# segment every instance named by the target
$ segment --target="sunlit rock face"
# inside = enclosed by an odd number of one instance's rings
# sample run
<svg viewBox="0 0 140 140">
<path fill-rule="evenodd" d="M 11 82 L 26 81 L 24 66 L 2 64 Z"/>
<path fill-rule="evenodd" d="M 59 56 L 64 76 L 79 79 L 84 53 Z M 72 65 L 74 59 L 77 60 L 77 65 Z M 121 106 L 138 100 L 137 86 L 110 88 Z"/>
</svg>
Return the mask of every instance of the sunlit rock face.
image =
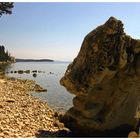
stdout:
<svg viewBox="0 0 140 140">
<path fill-rule="evenodd" d="M 68 67 L 66 72 L 64 76 L 60 81 L 61 85 L 65 86 L 67 90 L 71 93 L 76 95 L 73 101 L 73 107 L 68 110 L 65 115 L 63 120 L 66 126 L 70 128 L 74 132 L 81 135 L 90 136 L 105 136 L 103 135 L 112 136 L 117 136 L 125 134 L 123 132 L 128 133 L 131 129 L 135 129 L 138 123 L 138 119 L 135 117 L 138 104 L 139 100 L 140 90 L 140 41 L 132 38 L 124 33 L 123 24 L 120 20 L 115 19 L 114 17 L 110 17 L 108 21 L 104 24 L 98 27 L 92 31 L 85 37 L 78 55 L 74 60 Z"/>
</svg>

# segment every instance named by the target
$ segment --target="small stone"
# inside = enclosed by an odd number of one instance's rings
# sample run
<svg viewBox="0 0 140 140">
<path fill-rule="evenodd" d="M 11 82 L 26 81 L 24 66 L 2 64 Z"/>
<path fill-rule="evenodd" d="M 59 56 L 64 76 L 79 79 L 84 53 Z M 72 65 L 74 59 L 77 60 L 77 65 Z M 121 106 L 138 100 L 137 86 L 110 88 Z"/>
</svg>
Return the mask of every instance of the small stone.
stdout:
<svg viewBox="0 0 140 140">
<path fill-rule="evenodd" d="M 48 89 L 43 89 L 41 86 L 36 84 L 34 88 L 36 92 L 46 92 L 47 90 Z"/>
<path fill-rule="evenodd" d="M 0 105 L 0 108 L 3 108 L 3 105 Z"/>
<path fill-rule="evenodd" d="M 13 99 L 8 99 L 7 98 L 6 102 L 12 103 L 16 101 Z"/>
<path fill-rule="evenodd" d="M 134 131 L 132 131 L 128 134 L 128 138 L 138 138 L 138 134 Z"/>
<path fill-rule="evenodd" d="M 56 112 L 55 111 L 54 117 L 58 117 L 58 113 Z"/>
<path fill-rule="evenodd" d="M 2 132 L 5 134 L 3 135 L 9 135 L 9 132 L 7 131 Z"/>
</svg>

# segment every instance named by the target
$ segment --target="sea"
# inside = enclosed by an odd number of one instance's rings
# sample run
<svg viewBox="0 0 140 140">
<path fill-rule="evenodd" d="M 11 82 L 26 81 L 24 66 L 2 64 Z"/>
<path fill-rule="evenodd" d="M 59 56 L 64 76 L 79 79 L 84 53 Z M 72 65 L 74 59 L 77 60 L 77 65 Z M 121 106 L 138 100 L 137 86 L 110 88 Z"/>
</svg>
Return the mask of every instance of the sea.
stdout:
<svg viewBox="0 0 140 140">
<path fill-rule="evenodd" d="M 11 64 L 10 65 L 6 67 L 5 72 L 8 77 L 12 77 L 22 79 L 26 79 L 35 80 L 37 84 L 38 84 L 44 88 L 45 89 L 47 89 L 47 92 L 36 93 L 36 92 L 31 93 L 32 95 L 33 96 L 38 98 L 44 102 L 48 102 L 46 103 L 54 110 L 58 112 L 65 112 L 70 108 L 72 107 L 72 100 L 74 96 L 74 95 L 68 92 L 64 87 L 60 85 L 60 79 L 63 77 L 68 65 L 71 63 L 69 62 L 57 62 L 53 61 L 55 62 L 18 62 Z M 19 73 L 15 73 L 15 71 L 19 71 L 20 70 L 25 70 L 23 71 L 29 70 L 32 72 L 28 73 L 24 73 L 20 74 Z M 37 71 L 35 70 L 40 71 L 35 75 L 34 76 L 32 70 L 33 71 Z"/>
</svg>

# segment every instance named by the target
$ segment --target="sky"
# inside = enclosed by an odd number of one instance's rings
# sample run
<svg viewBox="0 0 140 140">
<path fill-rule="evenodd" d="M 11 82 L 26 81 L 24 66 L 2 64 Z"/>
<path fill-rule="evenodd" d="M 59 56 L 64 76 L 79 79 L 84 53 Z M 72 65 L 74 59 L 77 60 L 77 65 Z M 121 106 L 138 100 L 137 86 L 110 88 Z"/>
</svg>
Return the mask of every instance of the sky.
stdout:
<svg viewBox="0 0 140 140">
<path fill-rule="evenodd" d="M 63 3 L 65 2 L 52 3 L 48 2 L 44 3 L 37 3 L 14 3 L 14 6 L 12 15 L 3 15 L 0 19 L 0 45 L 4 45 L 11 55 L 17 58 L 29 58 L 36 59 L 47 58 L 56 60 L 71 61 L 76 57 L 79 51 L 84 38 L 87 34 L 98 26 L 106 22 L 110 16 L 113 16 L 120 20 L 124 23 L 125 32 L 133 38 L 140 39 L 140 3 L 107 3 L 109 2 L 103 3 L 99 3 L 95 2 L 91 3 Z"/>
</svg>

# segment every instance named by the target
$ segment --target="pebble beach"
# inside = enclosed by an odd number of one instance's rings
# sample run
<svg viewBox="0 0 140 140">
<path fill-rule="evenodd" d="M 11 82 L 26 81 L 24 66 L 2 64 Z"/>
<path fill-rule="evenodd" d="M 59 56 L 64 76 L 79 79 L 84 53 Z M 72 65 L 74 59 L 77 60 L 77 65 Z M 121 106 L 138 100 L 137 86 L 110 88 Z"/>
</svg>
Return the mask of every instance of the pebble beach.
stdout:
<svg viewBox="0 0 140 140">
<path fill-rule="evenodd" d="M 69 136 L 69 132 L 70 133 L 68 129 L 64 127 L 64 124 L 59 122 L 59 113 L 53 111 L 47 104 L 32 96 L 30 92 L 33 91 L 37 90 L 36 87 L 38 88 L 39 87 L 34 81 L 30 80 L 24 80 L 12 78 L 9 78 L 2 76 L 0 78 L 0 131 L 0 138 L 20 138 L 20 137 L 24 138 L 47 137 L 65 137 Z M 37 93 L 40 94 L 42 93 Z"/>
</svg>

